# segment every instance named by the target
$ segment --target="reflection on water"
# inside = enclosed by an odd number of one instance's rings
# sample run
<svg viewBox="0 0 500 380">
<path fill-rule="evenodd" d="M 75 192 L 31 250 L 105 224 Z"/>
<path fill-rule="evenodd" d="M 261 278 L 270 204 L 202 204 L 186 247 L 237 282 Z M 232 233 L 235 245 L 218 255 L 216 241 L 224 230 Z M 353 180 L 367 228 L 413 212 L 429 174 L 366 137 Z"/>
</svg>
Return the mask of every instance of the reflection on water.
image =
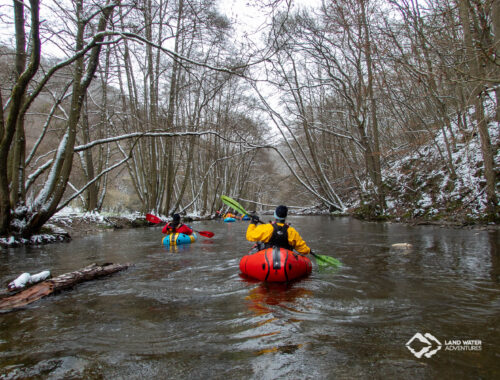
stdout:
<svg viewBox="0 0 500 380">
<path fill-rule="evenodd" d="M 278 307 L 293 310 L 293 305 L 297 303 L 297 299 L 313 294 L 310 290 L 298 286 L 297 282 L 289 284 L 285 283 L 261 283 L 250 291 L 248 295 L 244 298 L 249 301 L 249 309 L 253 311 L 258 315 L 272 313 L 272 309 L 269 307 Z M 250 283 L 256 283 L 254 281 L 241 277 Z"/>
<path fill-rule="evenodd" d="M 276 335 L 278 340 L 275 344 L 257 351 L 256 355 L 270 354 L 279 352 L 291 354 L 304 345 L 302 343 L 294 344 L 288 344 L 282 345 L 279 335 L 283 332 L 279 325 L 282 323 L 296 326 L 302 319 L 291 316 L 283 320 L 275 311 L 280 309 L 289 311 L 293 315 L 300 314 L 300 311 L 295 309 L 298 298 L 306 297 L 311 295 L 312 291 L 299 286 L 297 282 L 291 284 L 271 283 L 261 283 L 249 291 L 249 293 L 245 298 L 248 302 L 248 309 L 255 313 L 256 316 L 262 316 L 267 315 L 267 319 L 261 319 L 257 320 L 254 328 L 256 335 L 247 337 L 250 339 L 254 339 L 273 336 Z M 259 333 L 264 325 L 276 323 L 272 328 L 276 328 L 276 330 Z M 256 283 L 254 281 L 247 279 L 242 275 L 242 278 L 249 283 Z"/>
<path fill-rule="evenodd" d="M 182 244 L 180 245 L 172 245 L 166 246 L 164 245 L 163 247 L 166 252 L 173 253 L 181 253 L 187 251 L 191 249 L 190 244 Z"/>
<path fill-rule="evenodd" d="M 36 273 L 47 268 L 55 275 L 73 271 L 94 262 L 134 263 L 133 267 L 110 277 L 78 285 L 73 289 L 39 301 L 19 311 L 0 314 L 0 378 L 82 378 L 89 379 L 189 378 L 267 379 L 286 378 L 446 378 L 453 377 L 498 378 L 500 374 L 498 355 L 500 316 L 500 279 L 499 236 L 497 232 L 407 226 L 382 223 L 365 223 L 347 218 L 311 217 L 291 217 L 290 221 L 316 253 L 338 257 L 344 263 L 340 269 L 320 270 L 315 264 L 310 277 L 290 284 L 264 284 L 239 276 L 239 260 L 252 246 L 244 239 L 247 223 L 193 222 L 195 229 L 214 231 L 213 239 L 200 238 L 193 244 L 168 247 L 161 246 L 161 228 L 114 231 L 80 239 L 67 244 L 9 249 L 2 252 L 0 258 L 0 281 L 4 284 L 23 272 Z M 430 358 L 416 358 L 404 345 L 417 333 L 430 333 L 442 343 L 452 339 L 475 339 L 483 342 L 480 352 L 450 352 L 443 348 Z M 412 244 L 410 249 L 397 249 L 398 242 Z"/>
</svg>

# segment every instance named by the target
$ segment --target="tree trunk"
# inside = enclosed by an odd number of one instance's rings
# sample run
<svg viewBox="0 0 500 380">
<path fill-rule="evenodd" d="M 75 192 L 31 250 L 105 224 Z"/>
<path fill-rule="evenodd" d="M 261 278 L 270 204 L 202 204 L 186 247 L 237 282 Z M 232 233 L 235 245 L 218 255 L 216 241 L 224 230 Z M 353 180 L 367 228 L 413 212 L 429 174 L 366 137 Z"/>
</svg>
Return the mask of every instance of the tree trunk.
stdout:
<svg viewBox="0 0 500 380">
<path fill-rule="evenodd" d="M 172 129 L 174 125 L 175 107 L 175 101 L 177 94 L 177 76 L 179 68 L 179 61 L 174 56 L 170 84 L 169 101 L 167 115 L 167 127 Z M 174 187 L 174 151 L 173 146 L 168 149 L 167 176 L 167 181 L 165 205 L 165 212 L 170 212 L 171 204 L 173 199 Z M 177 29 L 176 33 L 174 51 L 178 54 L 180 40 L 182 32 L 181 29 L 181 25 L 183 13 L 184 0 L 179 0 L 177 20 Z M 176 142 L 172 141 L 170 142 L 172 145 Z"/>
<path fill-rule="evenodd" d="M 104 36 L 97 38 L 97 46 L 92 48 L 90 55 L 87 59 L 83 56 L 75 61 L 75 68 L 73 76 L 73 88 L 70 112 L 65 134 L 60 143 L 47 181 L 34 202 L 31 215 L 22 234 L 26 237 L 38 232 L 40 229 L 57 210 L 58 205 L 66 189 L 73 163 L 73 156 L 77 130 L 85 95 L 97 69 L 101 48 Z M 77 12 L 78 26 L 75 50 L 80 51 L 83 47 L 86 22 L 83 12 L 83 4 L 81 0 L 77 5 Z M 101 32 L 105 30 L 109 19 L 113 12 L 115 5 L 111 6 L 107 3 L 108 7 L 104 7 L 98 23 L 97 32 Z M 84 76 L 84 66 L 87 62 L 87 68 Z"/>
<path fill-rule="evenodd" d="M 80 270 L 64 274 L 37 284 L 12 296 L 6 297 L 0 300 L 0 311 L 13 310 L 27 305 L 42 298 L 59 291 L 66 290 L 80 283 L 92 280 L 124 270 L 128 268 L 131 264 L 115 264 L 107 263 L 102 265 L 92 264 Z"/>
<path fill-rule="evenodd" d="M 496 0 L 492 0 L 492 24 L 494 35 L 493 37 L 494 47 L 493 51 L 495 59 L 495 63 L 497 72 L 498 72 L 500 64 L 500 1 Z M 500 87 L 498 84 L 495 91 L 496 97 L 496 121 L 500 123 Z"/>
<path fill-rule="evenodd" d="M 94 179 L 95 175 L 94 168 L 94 164 L 91 149 L 88 149 L 81 153 L 81 159 L 83 170 L 85 177 L 85 182 L 88 183 Z M 86 203 L 84 208 L 88 211 L 93 211 L 97 208 L 98 190 L 98 186 L 95 182 L 90 185 L 86 191 L 85 201 Z M 87 99 L 85 99 L 85 108 L 82 117 L 81 127 L 83 139 L 83 143 L 86 144 L 90 142 L 90 131 L 87 108 Z"/>
<path fill-rule="evenodd" d="M 483 98 L 483 93 L 484 83 L 477 78 L 484 78 L 481 66 L 479 54 L 474 48 L 474 37 L 471 28 L 470 22 L 469 5 L 469 0 L 459 0 L 459 9 L 460 19 L 464 34 L 464 42 L 471 69 L 471 76 L 476 79 L 475 89 L 473 93 L 475 110 L 475 117 L 480 138 L 484 169 L 484 174 L 486 181 L 487 209 L 487 213 L 494 218 L 499 218 L 499 213 L 496 192 L 496 176 L 494 168 L 493 154 L 493 150 L 484 111 Z"/>
<path fill-rule="evenodd" d="M 368 80 L 367 88 L 369 97 L 371 118 L 371 128 L 373 139 L 373 151 L 369 152 L 372 156 L 368 158 L 372 161 L 374 183 L 376 190 L 378 199 L 377 201 L 378 205 L 382 211 L 386 209 L 384 189 L 382 182 L 381 162 L 380 158 L 381 152 L 379 140 L 379 136 L 377 110 L 377 105 L 375 101 L 373 87 L 373 68 L 371 46 L 371 39 L 368 27 L 368 20 L 366 15 L 365 4 L 364 0 L 361 0 L 361 13 L 364 35 L 364 39 L 363 43 L 367 70 Z"/>
<path fill-rule="evenodd" d="M 16 129 L 20 112 L 27 87 L 39 68 L 41 46 L 39 32 L 39 0 L 30 0 L 31 22 L 31 31 L 30 35 L 31 45 L 31 51 L 30 62 L 27 68 L 18 78 L 13 87 L 10 98 L 10 107 L 5 124 L 1 131 L 0 142 L 0 235 L 5 236 L 9 232 L 11 216 L 10 191 L 10 185 L 8 177 L 8 156 Z M 17 24 L 23 22 L 22 28 L 24 31 L 24 18 L 18 18 L 16 14 L 16 32 L 22 26 Z M 26 52 L 18 52 L 22 55 Z M 15 2 L 16 5 L 23 3 Z"/>
<path fill-rule="evenodd" d="M 11 207 L 15 208 L 23 192 L 24 184 L 24 166 L 25 144 L 24 121 L 24 115 L 18 115 L 16 126 L 15 138 L 13 142 L 14 146 L 9 155 L 9 181 L 11 185 L 10 196 Z M 21 2 L 14 2 L 15 16 L 16 50 L 15 66 L 16 68 L 16 79 L 19 79 L 25 69 L 26 61 L 26 42 L 25 29 L 24 4 Z M 21 99 L 21 103 L 25 104 L 25 92 Z"/>
</svg>

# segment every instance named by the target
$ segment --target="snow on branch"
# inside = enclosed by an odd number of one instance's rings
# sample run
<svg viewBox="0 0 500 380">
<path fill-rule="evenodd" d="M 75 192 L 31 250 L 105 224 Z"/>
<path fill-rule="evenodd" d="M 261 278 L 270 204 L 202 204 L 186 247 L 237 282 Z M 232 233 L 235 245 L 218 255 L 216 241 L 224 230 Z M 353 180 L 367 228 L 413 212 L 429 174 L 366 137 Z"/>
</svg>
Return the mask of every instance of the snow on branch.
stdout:
<svg viewBox="0 0 500 380">
<path fill-rule="evenodd" d="M 93 147 L 99 145 L 123 140 L 132 138 L 153 137 L 171 137 L 194 136 L 201 136 L 209 134 L 214 135 L 225 141 L 235 143 L 241 143 L 238 141 L 234 141 L 220 135 L 220 133 L 214 131 L 192 132 L 193 131 L 180 132 L 152 131 L 147 132 L 135 132 L 123 135 L 106 138 L 93 141 L 89 143 L 77 146 L 74 149 L 75 152 L 79 152 Z"/>
<path fill-rule="evenodd" d="M 176 59 L 181 60 L 194 65 L 207 68 L 211 70 L 221 72 L 246 78 L 244 74 L 245 70 L 252 66 L 254 66 L 269 60 L 271 56 L 276 53 L 271 51 L 269 56 L 265 56 L 257 60 L 256 61 L 230 67 L 221 67 L 213 66 L 204 62 L 197 61 L 184 56 L 172 50 L 157 44 L 137 34 L 129 32 L 106 31 L 106 35 L 116 35 L 150 45 L 151 46 L 158 49 Z"/>
</svg>

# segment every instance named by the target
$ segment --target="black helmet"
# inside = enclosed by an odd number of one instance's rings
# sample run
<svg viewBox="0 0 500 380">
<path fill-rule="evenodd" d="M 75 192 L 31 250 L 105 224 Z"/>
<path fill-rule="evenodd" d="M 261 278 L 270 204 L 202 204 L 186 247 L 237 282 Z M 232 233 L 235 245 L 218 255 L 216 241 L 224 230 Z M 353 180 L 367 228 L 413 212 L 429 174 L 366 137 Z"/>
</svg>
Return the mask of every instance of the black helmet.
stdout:
<svg viewBox="0 0 500 380">
<path fill-rule="evenodd" d="M 274 215 L 275 218 L 279 220 L 283 220 L 287 217 L 287 213 L 288 211 L 287 207 L 283 205 L 279 205 L 275 210 Z"/>
<path fill-rule="evenodd" d="M 172 224 L 176 226 L 179 224 L 180 224 L 180 219 L 181 219 L 179 214 L 177 213 L 176 213 L 172 215 Z"/>
</svg>

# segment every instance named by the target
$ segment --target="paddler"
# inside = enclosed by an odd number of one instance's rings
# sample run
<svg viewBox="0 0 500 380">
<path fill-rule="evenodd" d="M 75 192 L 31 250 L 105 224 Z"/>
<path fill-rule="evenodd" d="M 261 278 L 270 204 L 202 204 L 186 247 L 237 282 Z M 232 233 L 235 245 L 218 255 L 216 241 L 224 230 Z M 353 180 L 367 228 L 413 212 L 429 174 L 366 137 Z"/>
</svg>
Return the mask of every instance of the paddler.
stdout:
<svg viewBox="0 0 500 380">
<path fill-rule="evenodd" d="M 164 234 L 178 233 L 182 233 L 188 235 L 190 235 L 194 232 L 191 228 L 184 224 L 180 222 L 181 218 L 179 214 L 175 213 L 172 217 L 172 221 L 168 223 L 163 227 L 162 232 Z"/>
<path fill-rule="evenodd" d="M 259 250 L 269 247 L 276 246 L 291 250 L 295 250 L 302 254 L 308 254 L 311 250 L 295 229 L 289 225 L 285 223 L 288 211 L 288 207 L 281 205 L 275 208 L 274 215 L 275 221 L 265 224 L 257 225 L 259 218 L 254 214 L 250 214 L 250 223 L 247 229 L 246 235 L 246 239 L 253 242 L 258 242 L 257 246 Z"/>
</svg>

